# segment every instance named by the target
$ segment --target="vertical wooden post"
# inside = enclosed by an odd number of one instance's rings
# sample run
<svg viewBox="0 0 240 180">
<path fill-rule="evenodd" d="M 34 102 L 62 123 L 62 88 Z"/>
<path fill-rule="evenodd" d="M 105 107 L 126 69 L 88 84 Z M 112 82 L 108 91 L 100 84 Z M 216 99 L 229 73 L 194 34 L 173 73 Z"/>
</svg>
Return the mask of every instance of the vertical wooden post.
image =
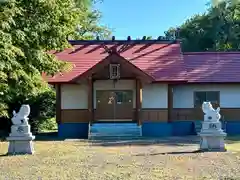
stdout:
<svg viewBox="0 0 240 180">
<path fill-rule="evenodd" d="M 141 110 L 142 112 L 142 87 L 141 82 L 138 78 L 136 81 L 136 118 L 138 125 L 141 125 L 142 123 Z"/>
<path fill-rule="evenodd" d="M 172 114 L 173 110 L 172 112 L 173 108 L 173 89 L 172 85 L 168 84 L 168 122 L 171 122 L 172 120 L 172 116 L 173 118 Z"/>
<path fill-rule="evenodd" d="M 92 77 L 89 77 L 88 80 L 88 104 L 89 118 L 89 122 L 91 125 L 94 119 L 94 110 L 93 95 L 93 84 Z"/>
<path fill-rule="evenodd" d="M 56 120 L 57 124 L 61 123 L 61 85 L 57 84 L 55 87 L 56 91 Z"/>
</svg>

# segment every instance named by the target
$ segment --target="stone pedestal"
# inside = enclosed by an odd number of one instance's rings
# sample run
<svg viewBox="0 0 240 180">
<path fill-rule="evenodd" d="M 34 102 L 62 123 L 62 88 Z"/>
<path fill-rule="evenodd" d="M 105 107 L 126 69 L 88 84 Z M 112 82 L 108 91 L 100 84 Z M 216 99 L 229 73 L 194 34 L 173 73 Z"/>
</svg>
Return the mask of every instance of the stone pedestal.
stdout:
<svg viewBox="0 0 240 180">
<path fill-rule="evenodd" d="M 9 142 L 8 154 L 33 154 L 34 152 L 33 144 L 32 140 L 36 139 L 35 138 L 30 131 L 30 127 L 27 123 L 27 125 L 12 125 L 11 130 L 10 136 L 6 138 Z"/>
<path fill-rule="evenodd" d="M 200 146 L 200 150 L 207 151 L 226 151 L 224 139 L 225 139 L 226 135 L 221 128 L 221 122 L 203 122 L 201 131 L 199 134 L 199 135 L 201 139 Z"/>
</svg>

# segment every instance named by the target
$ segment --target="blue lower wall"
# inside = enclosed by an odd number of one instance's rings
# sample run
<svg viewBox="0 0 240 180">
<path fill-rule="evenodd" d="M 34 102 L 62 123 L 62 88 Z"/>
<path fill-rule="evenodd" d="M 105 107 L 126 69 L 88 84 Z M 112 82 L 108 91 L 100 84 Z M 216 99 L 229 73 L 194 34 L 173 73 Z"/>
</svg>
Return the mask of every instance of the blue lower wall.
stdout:
<svg viewBox="0 0 240 180">
<path fill-rule="evenodd" d="M 229 135 L 240 135 L 240 121 L 227 121 L 226 124 L 226 133 Z"/>
<path fill-rule="evenodd" d="M 167 136 L 171 136 L 172 132 L 172 128 L 170 124 L 169 123 L 165 123 L 161 122 L 162 123 L 154 122 L 145 122 L 143 123 L 142 124 L 142 136 L 149 137 L 158 137 Z"/>
<path fill-rule="evenodd" d="M 81 138 L 83 139 L 88 138 L 88 134 L 89 124 L 87 123 L 62 123 L 58 125 L 58 136 L 61 138 Z"/>
<path fill-rule="evenodd" d="M 193 135 L 197 134 L 195 132 L 194 124 L 193 121 L 175 121 L 177 122 L 172 122 L 170 123 L 172 127 L 172 135 L 175 136 L 182 136 Z"/>
<path fill-rule="evenodd" d="M 194 135 L 195 133 L 193 122 L 194 121 L 179 121 L 177 122 L 170 122 L 172 123 L 164 122 L 144 122 L 142 125 L 142 135 L 146 137 L 154 137 L 173 136 L 181 136 Z"/>
<path fill-rule="evenodd" d="M 175 136 L 180 136 L 195 135 L 194 122 L 195 121 L 178 121 L 174 122 L 169 122 L 171 123 L 163 122 L 144 122 L 142 125 L 142 135 L 145 137 L 154 137 Z M 83 139 L 88 138 L 88 130 L 89 126 L 88 123 L 63 123 L 58 125 L 58 136 L 61 138 L 81 138 Z M 226 124 L 226 133 L 231 136 L 232 135 L 240 135 L 240 121 L 227 121 Z"/>
<path fill-rule="evenodd" d="M 165 123 L 161 122 L 144 122 L 142 125 L 142 135 L 146 137 L 153 137 L 172 136 L 179 136 L 196 135 L 195 129 L 194 126 L 194 120 L 192 121 L 178 121 L 167 123 L 166 121 Z M 231 136 L 236 135 L 240 135 L 240 121 L 225 121 L 226 125 L 222 124 L 223 128 L 224 132 L 226 130 L 227 135 Z"/>
</svg>

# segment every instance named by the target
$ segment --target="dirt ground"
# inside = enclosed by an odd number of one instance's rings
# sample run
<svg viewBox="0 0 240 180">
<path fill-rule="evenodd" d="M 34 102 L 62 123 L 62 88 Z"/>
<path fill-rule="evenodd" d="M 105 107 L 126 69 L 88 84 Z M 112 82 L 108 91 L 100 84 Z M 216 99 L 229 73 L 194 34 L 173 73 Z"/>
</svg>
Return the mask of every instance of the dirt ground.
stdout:
<svg viewBox="0 0 240 180">
<path fill-rule="evenodd" d="M 140 179 L 145 180 L 166 179 L 170 180 L 179 179 L 219 179 L 240 179 L 240 141 L 235 139 L 227 141 L 228 152 L 216 153 L 218 152 L 198 153 L 194 152 L 198 149 L 198 140 L 190 138 L 170 138 L 172 139 L 151 140 L 117 141 L 91 142 L 80 140 L 76 140 L 54 141 L 50 140 L 46 141 L 41 140 L 35 141 L 35 147 L 36 153 L 32 155 L 5 156 L 8 146 L 8 142 L 0 142 L 0 180 L 19 180 L 17 179 L 32 180 L 51 180 L 55 179 L 62 180 L 103 180 L 136 180 Z"/>
</svg>

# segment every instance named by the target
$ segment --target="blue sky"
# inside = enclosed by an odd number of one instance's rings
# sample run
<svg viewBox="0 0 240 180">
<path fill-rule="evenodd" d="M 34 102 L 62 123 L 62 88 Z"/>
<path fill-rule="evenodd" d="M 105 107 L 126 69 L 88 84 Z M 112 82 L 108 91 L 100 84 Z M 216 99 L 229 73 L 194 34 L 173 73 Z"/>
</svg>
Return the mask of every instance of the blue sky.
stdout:
<svg viewBox="0 0 240 180">
<path fill-rule="evenodd" d="M 130 35 L 133 39 L 138 37 L 147 36 L 152 36 L 155 38 L 160 35 L 164 35 L 164 31 L 165 31 L 170 27 L 174 27 L 181 24 L 190 17 L 195 14 L 202 13 L 206 11 L 208 7 L 206 5 L 209 0 L 104 0 L 103 3 L 97 5 L 97 8 L 101 11 L 103 16 L 100 23 L 106 25 L 112 29 L 113 29 L 113 35 L 118 39 L 126 39 Z"/>
</svg>

